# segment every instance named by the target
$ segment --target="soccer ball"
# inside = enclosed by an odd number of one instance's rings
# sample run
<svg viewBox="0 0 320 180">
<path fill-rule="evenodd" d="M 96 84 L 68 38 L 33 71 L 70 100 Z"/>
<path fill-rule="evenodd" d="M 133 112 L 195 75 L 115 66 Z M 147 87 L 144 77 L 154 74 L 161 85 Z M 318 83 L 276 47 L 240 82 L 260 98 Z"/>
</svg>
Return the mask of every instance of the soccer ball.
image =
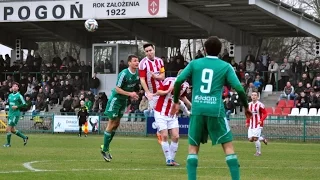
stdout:
<svg viewBox="0 0 320 180">
<path fill-rule="evenodd" d="M 84 24 L 87 31 L 92 32 L 96 31 L 98 28 L 98 24 L 96 20 L 94 19 L 90 19 L 86 20 Z"/>
</svg>

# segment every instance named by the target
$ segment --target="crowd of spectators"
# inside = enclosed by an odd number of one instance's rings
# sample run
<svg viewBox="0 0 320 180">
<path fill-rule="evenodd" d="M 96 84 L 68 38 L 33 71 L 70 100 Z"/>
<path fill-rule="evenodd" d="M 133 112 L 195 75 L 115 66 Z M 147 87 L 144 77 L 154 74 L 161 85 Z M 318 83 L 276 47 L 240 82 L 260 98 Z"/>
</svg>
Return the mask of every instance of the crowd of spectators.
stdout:
<svg viewBox="0 0 320 180">
<path fill-rule="evenodd" d="M 279 67 L 282 83 L 285 83 L 282 94 L 280 95 L 279 100 L 284 99 L 290 100 L 294 100 L 296 108 L 315 108 L 320 109 L 320 66 L 319 59 L 312 60 L 304 62 L 301 61 L 299 57 L 296 57 L 293 63 L 289 64 L 285 58 L 283 62 Z M 281 71 L 284 69 L 289 73 L 285 74 Z"/>
<path fill-rule="evenodd" d="M 81 62 L 75 59 L 67 53 L 62 59 L 57 55 L 52 59 L 51 63 L 44 63 L 40 55 L 36 52 L 33 56 L 29 53 L 25 61 L 16 61 L 12 63 L 10 58 L 7 54 L 4 59 L 0 55 L 0 70 L 2 70 L 0 88 L 0 102 L 6 100 L 11 90 L 11 84 L 14 80 L 20 83 L 20 92 L 25 98 L 28 105 L 23 111 L 31 111 L 35 114 L 41 111 L 48 111 L 59 105 L 61 114 L 72 113 L 80 106 L 80 101 L 85 101 L 87 107 L 91 113 L 100 113 L 104 112 L 108 98 L 104 92 L 98 92 L 100 81 L 94 72 L 92 76 L 92 68 L 90 63 Z M 320 64 L 318 59 L 302 62 L 299 57 L 296 57 L 293 63 L 289 63 L 287 58 L 284 58 L 282 63 L 277 62 L 270 58 L 267 51 L 263 51 L 257 59 L 249 52 L 242 62 L 236 63 L 233 58 L 229 57 L 228 51 L 226 49 L 219 57 L 232 65 L 248 96 L 249 102 L 252 91 L 258 91 L 261 95 L 263 87 L 267 84 L 272 84 L 274 88 L 278 87 L 285 90 L 279 99 L 295 99 L 297 107 L 315 107 L 320 108 L 320 70 Z M 143 89 L 139 91 L 140 97 L 138 101 L 130 101 L 127 112 L 129 115 L 128 121 L 144 120 L 144 117 L 152 115 L 152 112 L 144 95 Z M 170 58 L 168 62 L 165 57 L 161 57 L 165 61 L 166 76 L 174 77 L 180 69 L 186 67 L 188 63 L 179 52 L 176 56 Z M 233 113 L 237 113 L 236 107 L 240 105 L 240 113 L 242 110 L 242 105 L 236 92 L 231 88 L 226 86 L 222 95 L 227 112 Z M 128 67 L 123 61 L 120 61 L 118 69 L 120 71 Z M 205 56 L 199 49 L 195 60 Z M 188 95 L 191 100 L 192 85 L 188 91 Z M 137 114 L 142 114 L 140 116 L 131 117 Z M 6 108 L 0 106 L 0 110 Z"/>
</svg>

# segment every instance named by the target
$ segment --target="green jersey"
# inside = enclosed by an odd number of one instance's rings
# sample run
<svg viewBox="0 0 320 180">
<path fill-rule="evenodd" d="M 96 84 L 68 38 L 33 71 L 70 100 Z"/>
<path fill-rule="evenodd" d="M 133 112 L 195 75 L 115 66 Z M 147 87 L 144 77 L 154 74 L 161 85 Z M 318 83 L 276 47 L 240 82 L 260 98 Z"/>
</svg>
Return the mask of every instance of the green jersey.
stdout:
<svg viewBox="0 0 320 180">
<path fill-rule="evenodd" d="M 117 80 L 116 87 L 118 87 L 125 91 L 130 92 L 138 91 L 139 77 L 138 71 L 134 72 L 131 72 L 128 67 L 127 69 L 122 70 L 119 74 Z M 112 90 L 112 94 L 111 96 L 121 100 L 121 99 L 125 99 L 125 100 L 129 97 L 124 95 L 116 93 L 116 89 L 114 89 Z"/>
<path fill-rule="evenodd" d="M 24 107 L 26 104 L 26 103 L 22 95 L 18 92 L 14 93 L 11 93 L 8 98 L 9 110 L 9 116 L 19 116 L 20 114 L 20 108 Z M 17 106 L 17 109 L 12 109 L 12 106 Z"/>
<path fill-rule="evenodd" d="M 213 56 L 206 56 L 206 57 L 191 61 L 187 67 L 183 70 L 179 76 L 178 76 L 174 86 L 174 102 L 178 102 L 179 94 L 181 85 L 187 78 L 192 77 L 192 115 L 201 115 L 215 117 L 225 117 L 225 110 L 222 97 L 224 87 L 227 83 L 238 92 L 240 99 L 243 103 L 244 107 L 248 107 L 247 97 L 241 84 L 235 73 L 234 69 L 230 64 L 225 62 L 217 57 Z"/>
</svg>

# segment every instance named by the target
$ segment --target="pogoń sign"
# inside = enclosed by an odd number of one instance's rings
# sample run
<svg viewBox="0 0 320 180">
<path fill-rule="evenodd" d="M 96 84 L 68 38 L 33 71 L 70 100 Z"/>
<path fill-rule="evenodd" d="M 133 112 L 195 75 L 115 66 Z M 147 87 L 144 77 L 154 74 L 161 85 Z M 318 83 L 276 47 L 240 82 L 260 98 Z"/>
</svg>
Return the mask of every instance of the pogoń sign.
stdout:
<svg viewBox="0 0 320 180">
<path fill-rule="evenodd" d="M 125 0 L 121 1 L 109 0 L 83 0 L 79 1 L 36 1 L 6 2 L 0 3 L 0 22 L 12 22 L 35 21 L 58 21 L 79 20 L 83 20 L 92 18 L 97 19 L 123 19 L 146 18 L 163 18 L 167 17 L 168 11 L 168 4 L 167 0 Z"/>
</svg>

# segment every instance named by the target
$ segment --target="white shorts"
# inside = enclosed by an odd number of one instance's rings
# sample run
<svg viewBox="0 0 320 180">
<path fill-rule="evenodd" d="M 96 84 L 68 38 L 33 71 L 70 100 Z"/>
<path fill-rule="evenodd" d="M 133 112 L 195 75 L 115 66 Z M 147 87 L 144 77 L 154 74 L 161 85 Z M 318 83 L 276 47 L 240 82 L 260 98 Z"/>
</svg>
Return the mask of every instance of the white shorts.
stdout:
<svg viewBox="0 0 320 180">
<path fill-rule="evenodd" d="M 160 114 L 160 112 L 154 111 L 154 116 L 158 132 L 159 131 L 168 129 L 179 128 L 178 118 L 176 116 L 174 117 L 165 116 Z"/>
<path fill-rule="evenodd" d="M 150 108 L 153 109 L 154 109 L 156 105 L 159 98 L 159 96 L 153 96 L 152 100 L 150 100 L 148 101 L 149 105 Z"/>
<path fill-rule="evenodd" d="M 256 137 L 260 137 L 261 135 L 261 134 L 263 127 L 260 127 L 252 129 L 250 127 L 248 130 L 248 138 Z"/>
</svg>

